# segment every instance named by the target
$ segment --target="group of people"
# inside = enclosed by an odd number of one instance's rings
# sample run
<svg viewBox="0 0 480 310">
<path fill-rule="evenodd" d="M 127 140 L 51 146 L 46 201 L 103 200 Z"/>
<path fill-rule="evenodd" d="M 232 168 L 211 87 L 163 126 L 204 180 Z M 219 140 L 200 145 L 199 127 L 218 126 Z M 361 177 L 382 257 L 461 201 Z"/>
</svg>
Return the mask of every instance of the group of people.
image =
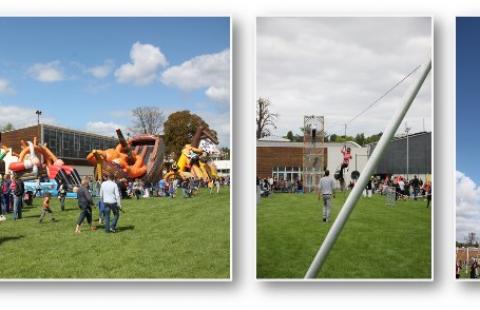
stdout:
<svg viewBox="0 0 480 310">
<path fill-rule="evenodd" d="M 428 180 L 424 182 L 421 178 L 419 178 L 415 175 L 412 180 L 400 175 L 395 177 L 390 176 L 386 176 L 383 180 L 379 178 L 373 178 L 371 181 L 371 187 L 373 192 L 378 192 L 384 196 L 389 189 L 394 188 L 395 192 L 395 200 L 405 200 L 410 199 L 417 200 L 422 197 L 426 199 L 427 203 L 427 208 L 429 208 L 431 203 L 432 193 L 432 183 Z"/>
<path fill-rule="evenodd" d="M 75 229 L 75 233 L 80 233 L 80 228 L 85 219 L 92 230 L 97 230 L 93 224 L 92 209 L 95 205 L 94 196 L 98 196 L 100 201 L 98 201 L 100 224 L 103 220 L 105 232 L 116 232 L 121 208 L 121 196 L 119 186 L 115 181 L 113 176 L 109 176 L 106 180 L 101 183 L 94 183 L 88 177 L 84 177 L 79 187 L 73 189 L 77 194 L 78 205 L 80 212 Z M 13 213 L 13 220 L 18 220 L 22 219 L 22 211 L 26 194 L 25 189 L 25 184 L 21 178 L 17 178 L 15 174 L 7 174 L 4 177 L 0 176 L 0 200 L 1 212 L 0 216 L 2 220 L 6 220 L 8 213 Z M 52 221 L 56 221 L 51 206 L 51 194 L 49 191 L 41 192 L 38 185 L 34 194 L 42 197 L 41 211 L 38 223 L 42 223 L 48 215 Z M 60 181 L 58 184 L 58 195 L 61 211 L 65 210 L 65 200 L 67 193 L 66 185 Z M 110 217 L 113 212 L 113 218 Z M 98 184 L 98 188 L 94 187 Z"/>
<path fill-rule="evenodd" d="M 257 178 L 256 184 L 261 197 L 266 197 L 270 196 L 273 192 L 290 193 L 302 193 L 304 192 L 302 179 L 298 178 L 294 180 L 285 180 L 271 177 L 269 178 Z"/>
<path fill-rule="evenodd" d="M 132 182 L 120 182 L 119 187 L 122 194 L 122 198 L 129 198 L 129 197 L 138 199 L 152 197 L 163 197 L 176 198 L 178 190 L 181 190 L 184 198 L 188 198 L 192 197 L 194 192 L 200 188 L 205 187 L 209 189 L 210 194 L 219 193 L 222 186 L 230 186 L 230 177 L 220 177 L 213 179 L 211 179 L 207 182 L 192 177 L 188 179 L 180 180 L 176 178 L 169 180 L 162 179 L 155 183 L 145 183 L 141 180 L 137 179 Z"/>
<path fill-rule="evenodd" d="M 23 198 L 25 191 L 25 187 L 24 182 L 20 179 L 13 175 L 6 174 L 4 177 L 0 177 L 0 203 L 1 215 L 2 219 L 6 219 L 7 214 L 11 212 L 13 213 L 13 220 L 17 220 L 22 218 Z"/>
<path fill-rule="evenodd" d="M 116 233 L 118 221 L 120 217 L 121 205 L 121 196 L 119 187 L 113 175 L 109 175 L 100 185 L 98 193 L 99 223 L 104 223 L 104 229 L 106 233 Z M 80 214 L 76 224 L 75 233 L 80 233 L 80 227 L 85 219 L 93 232 L 97 229 L 93 224 L 92 208 L 95 204 L 90 187 L 91 181 L 88 177 L 83 179 L 80 186 L 76 190 L 79 209 L 80 207 Z M 111 215 L 113 212 L 113 219 L 111 219 Z"/>
<path fill-rule="evenodd" d="M 469 278 L 474 279 L 475 279 L 479 278 L 480 272 L 480 263 L 478 262 L 478 258 L 474 257 L 471 260 L 470 266 L 467 266 L 467 262 L 466 261 L 462 263 L 459 259 L 456 264 L 456 278 L 459 279 L 461 278 L 461 273 L 462 269 L 467 268 L 469 273 Z"/>
</svg>

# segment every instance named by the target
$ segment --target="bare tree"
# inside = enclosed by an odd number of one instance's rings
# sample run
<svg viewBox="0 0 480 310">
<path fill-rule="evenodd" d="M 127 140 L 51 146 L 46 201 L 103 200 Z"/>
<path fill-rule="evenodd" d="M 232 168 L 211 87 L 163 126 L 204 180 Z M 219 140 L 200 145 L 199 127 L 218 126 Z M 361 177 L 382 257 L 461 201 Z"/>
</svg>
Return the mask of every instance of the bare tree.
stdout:
<svg viewBox="0 0 480 310">
<path fill-rule="evenodd" d="M 165 119 L 163 112 L 158 107 L 146 106 L 141 106 L 143 107 L 138 107 L 132 110 L 132 114 L 134 119 L 133 129 L 136 133 L 149 134 L 157 135 L 161 133 Z"/>
<path fill-rule="evenodd" d="M 271 103 L 269 99 L 260 97 L 257 101 L 257 109 L 256 114 L 257 112 L 256 121 L 257 126 L 256 135 L 257 139 L 263 138 L 263 137 L 271 135 L 270 127 L 276 128 L 275 121 L 278 116 L 278 114 L 270 112 Z"/>
</svg>

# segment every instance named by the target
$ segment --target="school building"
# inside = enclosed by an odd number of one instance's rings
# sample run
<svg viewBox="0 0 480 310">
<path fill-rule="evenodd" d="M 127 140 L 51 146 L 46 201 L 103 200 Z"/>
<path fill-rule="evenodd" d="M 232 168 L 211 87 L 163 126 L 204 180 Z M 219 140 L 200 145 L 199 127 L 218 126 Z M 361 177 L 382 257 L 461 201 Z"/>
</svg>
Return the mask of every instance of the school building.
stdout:
<svg viewBox="0 0 480 310">
<path fill-rule="evenodd" d="M 432 137 L 431 132 L 421 132 L 405 136 L 395 137 L 389 144 L 379 163 L 374 171 L 374 175 L 382 176 L 387 175 L 408 175 L 412 179 L 414 174 L 424 180 L 432 174 Z M 273 178 L 279 180 L 291 180 L 304 179 L 304 150 L 305 146 L 303 142 L 295 142 L 279 137 L 270 136 L 257 140 L 257 160 L 256 173 L 259 178 Z M 362 171 L 370 155 L 376 147 L 376 143 L 361 146 L 352 140 L 345 143 L 325 142 L 319 148 L 323 156 L 323 166 L 330 171 L 332 176 L 339 169 L 343 159 L 341 151 L 344 145 L 351 148 L 352 158 L 349 165 L 348 172 L 344 175 L 346 183 L 350 183 L 352 171 Z"/>
</svg>

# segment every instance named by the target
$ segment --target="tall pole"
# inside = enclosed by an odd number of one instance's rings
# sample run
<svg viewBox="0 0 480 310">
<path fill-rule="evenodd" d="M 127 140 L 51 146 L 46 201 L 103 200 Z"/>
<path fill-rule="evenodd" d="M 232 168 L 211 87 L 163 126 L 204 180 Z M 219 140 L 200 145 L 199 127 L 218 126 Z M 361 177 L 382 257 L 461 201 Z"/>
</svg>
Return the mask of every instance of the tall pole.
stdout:
<svg viewBox="0 0 480 310">
<path fill-rule="evenodd" d="M 320 269 L 324 263 L 331 249 L 335 243 L 355 206 L 363 191 L 376 165 L 377 165 L 390 141 L 399 127 L 408 110 L 418 93 L 431 69 L 431 59 L 426 64 L 422 66 L 420 76 L 418 80 L 408 91 L 404 102 L 399 107 L 383 134 L 353 189 L 349 195 L 327 235 L 310 266 L 305 276 L 306 279 L 312 279 L 316 277 Z"/>
<path fill-rule="evenodd" d="M 406 141 L 406 178 L 409 179 L 409 143 L 409 132 L 411 128 L 408 127 L 407 122 L 405 122 Z"/>
<path fill-rule="evenodd" d="M 42 141 L 41 137 L 40 124 L 40 116 L 42 113 L 42 111 L 38 110 L 35 112 L 37 116 L 37 138 L 40 144 Z"/>
</svg>

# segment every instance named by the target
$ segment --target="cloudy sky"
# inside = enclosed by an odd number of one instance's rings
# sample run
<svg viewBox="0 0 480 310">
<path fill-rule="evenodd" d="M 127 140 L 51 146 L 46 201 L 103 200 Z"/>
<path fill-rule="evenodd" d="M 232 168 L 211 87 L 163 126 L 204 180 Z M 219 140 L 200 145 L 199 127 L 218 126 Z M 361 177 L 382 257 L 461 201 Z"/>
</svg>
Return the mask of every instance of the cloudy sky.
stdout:
<svg viewBox="0 0 480 310">
<path fill-rule="evenodd" d="M 480 186 L 480 168 L 478 164 L 478 142 L 478 130 L 476 130 L 480 108 L 478 101 L 480 93 L 478 74 L 480 70 L 480 61 L 478 54 L 480 47 L 480 18 L 457 18 L 456 25 L 456 128 L 456 163 L 457 173 L 456 186 L 457 190 L 456 195 L 457 206 L 456 213 L 456 241 L 463 241 L 468 232 L 475 232 L 480 238 Z"/>
<path fill-rule="evenodd" d="M 330 133 L 343 134 L 344 124 L 361 111 L 416 67 L 428 61 L 432 52 L 431 18 L 342 18 L 323 17 L 319 18 L 257 18 L 257 96 L 271 99 L 273 112 L 278 113 L 277 130 L 272 131 L 275 135 L 284 136 L 289 129 L 300 134 L 304 115 L 325 115 L 326 132 Z M 347 134 L 352 135 L 359 133 L 374 134 L 382 131 L 408 88 L 419 74 L 415 74 L 372 109 L 348 125 Z M 431 77 L 430 75 L 407 115 L 406 120 L 413 132 L 432 129 L 431 106 Z M 404 132 L 404 124 L 400 130 Z"/>
<path fill-rule="evenodd" d="M 230 124 L 229 118 L 230 108 L 230 18 L 160 18 L 0 18 L 0 126 L 10 121 L 17 128 L 36 123 L 35 110 L 43 110 L 43 122 L 112 136 L 116 127 L 125 128 L 131 127 L 131 109 L 137 106 L 159 106 L 167 115 L 172 112 L 187 109 L 202 116 L 219 134 L 221 146 L 229 146 Z"/>
</svg>

